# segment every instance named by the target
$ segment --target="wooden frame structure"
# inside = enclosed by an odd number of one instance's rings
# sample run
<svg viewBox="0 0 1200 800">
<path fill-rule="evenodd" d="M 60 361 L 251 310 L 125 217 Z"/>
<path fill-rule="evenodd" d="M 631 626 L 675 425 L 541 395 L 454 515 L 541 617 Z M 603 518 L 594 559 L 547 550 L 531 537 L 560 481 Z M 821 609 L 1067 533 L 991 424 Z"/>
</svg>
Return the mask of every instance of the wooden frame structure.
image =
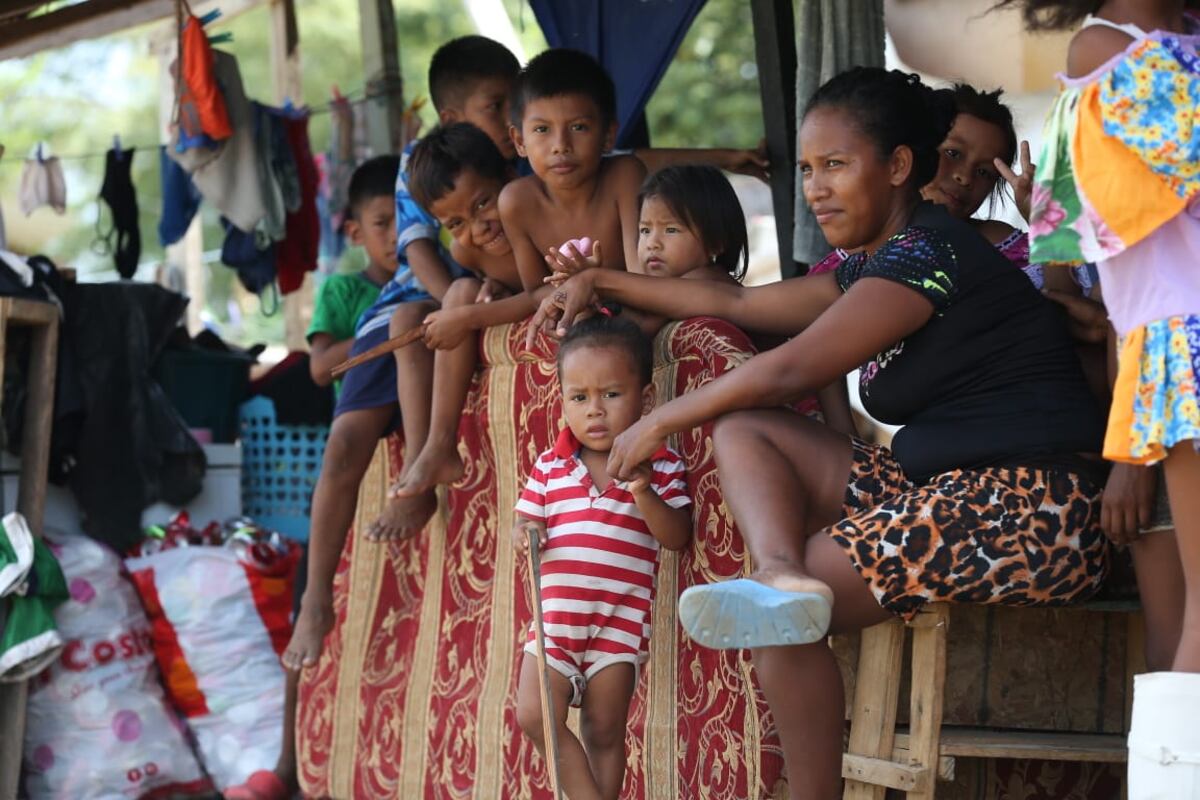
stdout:
<svg viewBox="0 0 1200 800">
<path fill-rule="evenodd" d="M 59 309 L 51 303 L 6 297 L 0 299 L 0 387 L 3 383 L 4 356 L 9 326 L 30 327 L 32 331 L 28 381 L 28 395 L 25 405 L 17 510 L 24 516 L 33 535 L 39 538 L 42 534 L 49 460 L 49 450 L 53 417 L 59 329 Z M 0 800 L 16 797 L 24 732 L 27 689 L 25 682 L 0 684 Z"/>
</svg>

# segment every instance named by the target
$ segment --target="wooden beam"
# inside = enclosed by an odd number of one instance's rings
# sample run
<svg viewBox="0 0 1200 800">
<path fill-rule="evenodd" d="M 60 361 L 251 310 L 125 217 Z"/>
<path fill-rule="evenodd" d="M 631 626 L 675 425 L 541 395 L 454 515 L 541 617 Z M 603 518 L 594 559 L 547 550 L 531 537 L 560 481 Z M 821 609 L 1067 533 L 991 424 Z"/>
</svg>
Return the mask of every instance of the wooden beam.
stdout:
<svg viewBox="0 0 1200 800">
<path fill-rule="evenodd" d="M 365 103 L 368 144 L 375 155 L 397 153 L 402 145 L 403 86 L 399 66 L 399 51 L 394 12 L 391 0 L 358 0 L 362 57 L 366 92 L 374 97 Z"/>
<path fill-rule="evenodd" d="M 95 39 L 172 14 L 174 7 L 172 0 L 86 0 L 50 13 L 32 17 L 0 27 L 0 60 L 25 57 L 41 51 L 63 47 L 84 39 Z"/>
<path fill-rule="evenodd" d="M 888 760 L 846 753 L 843 757 L 842 768 L 842 776 L 849 782 L 856 782 L 878 788 L 881 793 L 884 787 L 906 792 L 920 792 L 931 784 L 930 770 L 924 767 L 903 765 Z"/>
<path fill-rule="evenodd" d="M 0 25 L 0 61 L 26 57 L 39 52 L 68 46 L 78 41 L 101 38 L 129 28 L 174 16 L 175 8 L 173 0 L 86 0 L 58 11 L 17 22 Z M 263 0 L 207 0 L 190 4 L 195 14 L 200 17 L 216 7 L 222 10 L 222 22 L 259 5 Z M 64 15 L 74 9 L 80 9 L 70 17 Z M 174 37 L 170 36 L 173 54 Z"/>
<path fill-rule="evenodd" d="M 751 0 L 751 9 L 767 150 L 771 165 L 770 182 L 777 234 L 781 278 L 787 278 L 796 275 L 793 246 L 796 143 L 796 74 L 797 64 L 794 19 L 791 0 Z"/>
</svg>

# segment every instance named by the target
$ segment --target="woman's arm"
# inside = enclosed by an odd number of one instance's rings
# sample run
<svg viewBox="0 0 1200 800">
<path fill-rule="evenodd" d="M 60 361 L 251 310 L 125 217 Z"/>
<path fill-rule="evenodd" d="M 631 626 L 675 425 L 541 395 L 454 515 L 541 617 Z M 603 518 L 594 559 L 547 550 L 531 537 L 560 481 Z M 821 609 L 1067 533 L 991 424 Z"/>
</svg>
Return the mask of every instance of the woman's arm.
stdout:
<svg viewBox="0 0 1200 800">
<path fill-rule="evenodd" d="M 725 414 L 744 409 L 777 407 L 838 379 L 867 360 L 924 326 L 934 313 L 932 303 L 917 292 L 884 278 L 863 278 L 801 334 L 777 348 L 754 357 L 736 369 L 656 409 L 618 437 L 611 451 L 608 466 L 610 474 L 625 480 L 638 465 L 651 457 L 668 435 L 690 429 Z"/>
<path fill-rule="evenodd" d="M 530 331 L 535 330 L 550 320 L 557 320 L 557 335 L 563 335 L 580 312 L 589 307 L 597 296 L 669 319 L 681 319 L 705 315 L 723 318 L 748 331 L 789 336 L 803 330 L 842 296 L 833 273 L 786 280 L 764 286 L 748 287 L 726 282 L 648 276 L 610 270 L 592 269 L 576 275 L 564 282 L 541 304 Z"/>
</svg>

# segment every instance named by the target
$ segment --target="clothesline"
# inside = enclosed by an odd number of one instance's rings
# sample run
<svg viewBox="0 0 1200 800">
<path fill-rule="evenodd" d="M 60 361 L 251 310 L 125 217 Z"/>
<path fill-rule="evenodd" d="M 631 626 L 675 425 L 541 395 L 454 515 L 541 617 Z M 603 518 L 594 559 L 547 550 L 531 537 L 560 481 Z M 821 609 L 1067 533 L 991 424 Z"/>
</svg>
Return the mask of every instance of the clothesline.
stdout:
<svg viewBox="0 0 1200 800">
<path fill-rule="evenodd" d="M 336 105 L 343 101 L 351 105 L 357 105 L 370 100 L 386 96 L 388 92 L 379 92 L 354 98 L 361 90 L 345 94 L 340 100 L 333 100 L 325 104 L 300 108 L 296 111 L 307 111 L 310 117 L 331 113 Z M 107 149 L 103 151 L 65 155 L 51 154 L 49 155 L 62 161 L 82 161 L 94 159 L 104 159 L 107 155 Z M 151 150 L 163 146 L 162 141 L 153 143 L 140 143 L 124 146 L 124 150 Z M 24 164 L 25 158 L 15 157 L 0 159 L 0 168 L 7 166 Z M 12 146 L 8 146 L 9 153 L 29 152 L 35 148 L 36 144 L 24 149 Z"/>
</svg>

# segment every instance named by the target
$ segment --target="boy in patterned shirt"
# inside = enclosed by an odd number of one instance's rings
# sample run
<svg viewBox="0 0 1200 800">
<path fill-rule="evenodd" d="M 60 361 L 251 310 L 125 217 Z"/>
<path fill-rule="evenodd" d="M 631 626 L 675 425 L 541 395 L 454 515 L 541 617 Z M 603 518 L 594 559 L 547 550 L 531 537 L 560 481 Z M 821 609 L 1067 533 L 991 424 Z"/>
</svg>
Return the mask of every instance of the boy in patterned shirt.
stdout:
<svg viewBox="0 0 1200 800">
<path fill-rule="evenodd" d="M 607 461 L 614 440 L 653 406 L 651 343 L 632 321 L 601 314 L 577 323 L 561 341 L 557 361 L 565 425 L 554 447 L 539 456 L 516 507 L 518 516 L 512 532 L 514 548 L 525 553 L 531 533 L 538 536 L 541 547 L 541 589 L 546 647 L 564 790 L 572 800 L 619 797 L 626 762 L 625 735 L 629 705 L 637 682 L 638 669 L 648 656 L 650 614 L 659 546 L 678 551 L 689 543 L 692 529 L 684 463 L 679 454 L 664 446 L 630 481 L 615 480 L 608 474 Z M 534 633 L 531 628 L 521 667 L 517 703 L 518 724 L 542 752 L 544 745 Z M 566 726 L 568 705 L 582 707 L 582 743 Z"/>
</svg>

